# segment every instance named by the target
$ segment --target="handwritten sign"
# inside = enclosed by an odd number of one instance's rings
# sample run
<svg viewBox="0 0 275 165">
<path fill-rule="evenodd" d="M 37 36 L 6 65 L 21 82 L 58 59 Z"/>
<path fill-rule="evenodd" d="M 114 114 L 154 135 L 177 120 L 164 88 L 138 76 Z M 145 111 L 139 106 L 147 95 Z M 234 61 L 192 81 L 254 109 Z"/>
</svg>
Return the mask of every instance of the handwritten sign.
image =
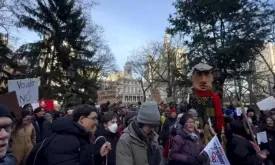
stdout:
<svg viewBox="0 0 275 165">
<path fill-rule="evenodd" d="M 257 103 L 257 105 L 261 111 L 262 110 L 267 111 L 272 109 L 275 108 L 275 98 L 272 96 L 269 97 Z"/>
<path fill-rule="evenodd" d="M 117 102 L 116 91 L 115 89 L 110 89 L 112 90 L 105 90 L 99 91 L 97 92 L 98 96 L 98 102 L 99 104 L 103 104 L 109 101 L 110 103 L 114 103 Z"/>
<path fill-rule="evenodd" d="M 161 98 L 160 93 L 158 89 L 152 89 L 151 92 L 151 96 L 153 101 L 158 102 L 156 103 L 161 104 L 163 102 Z"/>
<path fill-rule="evenodd" d="M 230 164 L 226 155 L 223 149 L 221 144 L 220 143 L 218 138 L 216 137 L 218 136 L 214 136 L 208 144 L 204 149 L 203 151 L 205 151 L 208 155 L 210 159 L 210 165 L 230 165 Z"/>
<path fill-rule="evenodd" d="M 35 78 L 33 79 L 22 79 L 12 80 L 8 80 L 8 91 L 10 92 L 15 91 L 16 93 L 18 102 L 20 106 L 38 101 L 38 87 L 39 79 Z"/>
</svg>

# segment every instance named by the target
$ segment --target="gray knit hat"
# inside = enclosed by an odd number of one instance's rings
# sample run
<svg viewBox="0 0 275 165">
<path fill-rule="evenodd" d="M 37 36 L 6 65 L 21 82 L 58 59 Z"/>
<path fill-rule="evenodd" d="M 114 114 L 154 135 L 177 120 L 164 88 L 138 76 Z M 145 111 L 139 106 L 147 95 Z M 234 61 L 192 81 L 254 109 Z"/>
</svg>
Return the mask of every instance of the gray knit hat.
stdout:
<svg viewBox="0 0 275 165">
<path fill-rule="evenodd" d="M 194 109 L 190 109 L 188 112 L 188 114 L 190 114 L 194 117 L 198 117 L 198 114 L 196 110 Z"/>
<path fill-rule="evenodd" d="M 137 121 L 138 123 L 154 125 L 160 125 L 160 114 L 159 112 L 157 103 L 153 101 L 147 101 L 149 102 L 144 102 L 141 106 L 139 112 L 137 116 Z"/>
<path fill-rule="evenodd" d="M 49 113 L 45 113 L 44 118 L 47 119 L 48 117 L 52 117 L 53 116 Z"/>
</svg>

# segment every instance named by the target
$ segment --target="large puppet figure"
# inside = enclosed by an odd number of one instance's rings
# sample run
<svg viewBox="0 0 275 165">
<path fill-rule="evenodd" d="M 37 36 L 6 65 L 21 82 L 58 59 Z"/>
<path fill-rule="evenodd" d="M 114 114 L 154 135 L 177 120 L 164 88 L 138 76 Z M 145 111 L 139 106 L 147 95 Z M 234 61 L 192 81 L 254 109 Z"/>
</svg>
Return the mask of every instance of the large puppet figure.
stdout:
<svg viewBox="0 0 275 165">
<path fill-rule="evenodd" d="M 212 73 L 212 67 L 206 64 L 198 64 L 193 68 L 192 75 L 193 91 L 194 93 L 190 96 L 189 101 L 189 106 L 197 111 L 198 113 L 199 124 L 203 130 L 205 143 L 208 143 L 215 134 L 220 134 L 223 128 L 224 124 L 224 120 L 222 111 L 220 98 L 218 94 L 213 92 L 212 91 L 213 76 Z"/>
</svg>

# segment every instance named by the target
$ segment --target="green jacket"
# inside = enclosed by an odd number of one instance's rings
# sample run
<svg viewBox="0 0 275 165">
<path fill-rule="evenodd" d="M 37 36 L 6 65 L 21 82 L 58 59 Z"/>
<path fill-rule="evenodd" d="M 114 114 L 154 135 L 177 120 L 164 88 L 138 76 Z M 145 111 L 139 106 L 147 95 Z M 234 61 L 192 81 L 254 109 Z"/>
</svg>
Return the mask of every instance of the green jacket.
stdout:
<svg viewBox="0 0 275 165">
<path fill-rule="evenodd" d="M 116 164 L 119 165 L 151 165 L 153 161 L 153 165 L 159 165 L 161 162 L 161 155 L 160 148 L 158 142 L 158 136 L 156 133 L 151 143 L 155 146 L 155 152 L 152 154 L 147 156 L 147 153 L 148 145 L 138 137 L 132 126 L 133 122 L 131 122 L 131 123 L 123 132 L 117 144 L 116 151 Z M 150 158 L 151 164 L 149 164 L 148 160 L 148 156 Z"/>
</svg>

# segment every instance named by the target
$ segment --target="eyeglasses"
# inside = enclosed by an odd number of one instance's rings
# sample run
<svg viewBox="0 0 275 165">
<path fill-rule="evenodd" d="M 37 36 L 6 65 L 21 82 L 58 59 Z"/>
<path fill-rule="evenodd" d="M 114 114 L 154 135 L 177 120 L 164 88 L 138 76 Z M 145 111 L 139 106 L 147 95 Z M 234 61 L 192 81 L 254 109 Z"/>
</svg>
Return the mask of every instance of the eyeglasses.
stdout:
<svg viewBox="0 0 275 165">
<path fill-rule="evenodd" d="M 0 126 L 0 130 L 1 132 L 3 128 L 6 132 L 10 133 L 11 132 L 14 125 L 14 123 L 11 123 L 11 124 Z"/>
<path fill-rule="evenodd" d="M 85 117 L 92 120 L 98 120 L 98 116 L 93 116 L 95 117 Z"/>
</svg>

